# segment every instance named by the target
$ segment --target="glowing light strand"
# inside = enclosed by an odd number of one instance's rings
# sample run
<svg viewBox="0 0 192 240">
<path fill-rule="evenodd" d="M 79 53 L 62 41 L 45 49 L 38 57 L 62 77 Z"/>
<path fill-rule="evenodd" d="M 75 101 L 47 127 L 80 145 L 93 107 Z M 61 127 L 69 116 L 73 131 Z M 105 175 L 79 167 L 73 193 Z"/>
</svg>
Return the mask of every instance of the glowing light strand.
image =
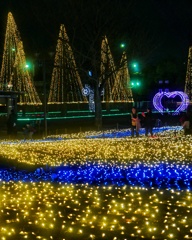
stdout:
<svg viewBox="0 0 192 240">
<path fill-rule="evenodd" d="M 103 101 L 104 101 L 108 102 L 113 101 L 112 94 L 112 90 L 114 85 L 116 74 L 116 69 L 112 55 L 108 42 L 107 37 L 105 36 L 101 44 L 101 57 L 100 72 L 100 77 L 99 81 L 101 85 L 104 82 L 102 81 L 106 81 L 105 87 L 104 88 Z M 107 75 L 107 72 L 111 72 L 112 73 L 109 78 Z"/>
<path fill-rule="evenodd" d="M 187 67 L 186 74 L 185 83 L 185 87 L 184 92 L 188 95 L 190 100 L 192 100 L 192 46 L 190 46 L 189 49 L 188 54 Z"/>
<path fill-rule="evenodd" d="M 130 76 L 129 74 L 127 60 L 126 54 L 124 51 L 120 64 L 120 69 L 119 69 L 115 78 L 114 85 L 112 91 L 112 97 L 113 101 L 120 102 L 133 102 L 133 97 L 132 90 L 130 87 Z"/>
<path fill-rule="evenodd" d="M 26 67 L 26 60 L 22 41 L 18 30 L 15 21 L 11 12 L 9 12 L 8 15 L 6 31 L 5 37 L 4 48 L 3 58 L 1 70 L 0 85 L 1 90 L 7 91 L 7 87 L 11 86 L 12 91 L 24 92 L 24 95 L 19 95 L 18 104 L 31 104 L 36 105 L 41 103 L 40 99 L 37 93 L 33 82 L 29 73 L 29 71 Z"/>
<path fill-rule="evenodd" d="M 69 43 L 69 39 L 67 35 L 66 30 L 63 24 L 60 27 L 59 37 L 57 42 L 55 60 L 50 88 L 50 91 L 48 99 L 48 104 L 60 103 L 69 102 L 87 102 L 87 98 L 86 97 L 82 95 L 82 91 L 83 87 L 81 81 L 76 65 L 72 49 Z"/>
</svg>

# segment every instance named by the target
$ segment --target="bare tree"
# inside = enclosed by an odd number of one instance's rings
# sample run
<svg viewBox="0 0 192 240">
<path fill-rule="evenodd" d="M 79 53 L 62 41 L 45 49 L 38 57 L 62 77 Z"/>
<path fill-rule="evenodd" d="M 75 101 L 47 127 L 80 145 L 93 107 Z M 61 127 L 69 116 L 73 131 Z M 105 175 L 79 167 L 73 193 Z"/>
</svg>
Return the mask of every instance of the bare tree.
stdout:
<svg viewBox="0 0 192 240">
<path fill-rule="evenodd" d="M 130 0 L 125 1 L 119 0 L 67 0 L 63 1 L 55 0 L 42 0 L 41 2 L 35 0 L 31 3 L 30 1 L 25 8 L 22 4 L 22 8 L 30 9 L 34 20 L 42 31 L 41 35 L 45 35 L 43 38 L 42 45 L 46 48 L 46 35 L 52 47 L 56 45 L 57 38 L 57 34 L 60 24 L 64 23 L 72 46 L 79 72 L 82 78 L 90 81 L 95 91 L 95 124 L 99 129 L 102 125 L 101 92 L 108 79 L 114 72 L 110 68 L 102 82 L 100 85 L 99 79 L 100 81 L 101 50 L 101 42 L 104 36 L 107 36 L 110 45 L 113 50 L 117 67 L 116 72 L 121 67 L 120 60 L 122 53 L 119 46 L 122 40 L 127 43 L 127 50 L 128 61 L 134 57 L 142 59 L 146 59 L 157 45 L 154 44 L 153 34 L 151 34 L 150 29 L 143 27 L 142 22 L 139 18 L 139 13 L 135 11 L 137 8 L 138 1 Z M 90 69 L 92 72 L 92 76 L 88 79 L 87 73 Z M 37 36 L 34 41 L 41 47 Z"/>
</svg>

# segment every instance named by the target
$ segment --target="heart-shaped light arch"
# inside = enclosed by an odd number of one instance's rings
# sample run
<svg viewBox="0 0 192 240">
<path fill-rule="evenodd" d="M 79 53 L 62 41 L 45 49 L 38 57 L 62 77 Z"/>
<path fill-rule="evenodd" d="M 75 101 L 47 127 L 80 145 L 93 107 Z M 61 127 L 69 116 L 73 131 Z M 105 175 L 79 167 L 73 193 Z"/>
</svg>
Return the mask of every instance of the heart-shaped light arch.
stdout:
<svg viewBox="0 0 192 240">
<path fill-rule="evenodd" d="M 172 92 L 159 92 L 154 96 L 153 100 L 153 104 L 156 110 L 163 114 L 164 108 L 161 101 L 164 96 L 168 97 L 169 98 L 173 98 L 177 96 L 179 96 L 181 99 L 181 103 L 179 107 L 177 108 L 173 114 L 174 115 L 180 114 L 178 113 L 186 110 L 189 104 L 189 99 L 187 94 L 181 91 L 174 91 Z"/>
</svg>

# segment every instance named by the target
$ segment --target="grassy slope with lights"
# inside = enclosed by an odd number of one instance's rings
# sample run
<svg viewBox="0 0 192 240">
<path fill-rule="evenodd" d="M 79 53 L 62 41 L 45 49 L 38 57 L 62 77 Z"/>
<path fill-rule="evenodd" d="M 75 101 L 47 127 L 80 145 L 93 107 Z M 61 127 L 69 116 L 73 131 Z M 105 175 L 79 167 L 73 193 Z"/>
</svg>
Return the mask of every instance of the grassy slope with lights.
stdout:
<svg viewBox="0 0 192 240">
<path fill-rule="evenodd" d="M 169 131 L 158 134 L 156 138 L 131 138 L 127 137 L 121 138 L 90 138 L 96 134 L 92 132 L 86 134 L 54 136 L 51 141 L 1 142 L 0 147 L 0 156 L 16 167 L 14 171 L 10 168 L 0 172 L 1 185 L 0 190 L 1 195 L 0 206 L 1 216 L 0 236 L 4 239 L 190 239 L 192 235 L 191 200 L 191 161 L 192 155 L 191 136 L 183 136 L 182 131 L 177 132 L 176 137 L 174 131 Z M 32 167 L 31 171 L 27 172 L 16 168 L 21 165 Z M 111 136 L 116 136 L 117 132 L 111 132 Z"/>
<path fill-rule="evenodd" d="M 158 133 L 157 138 L 144 138 L 143 136 L 140 138 L 128 138 L 122 131 L 119 136 L 119 131 L 112 131 L 107 134 L 103 132 L 97 133 L 96 139 L 94 139 L 95 132 L 90 132 L 75 134 L 66 134 L 48 137 L 48 140 L 36 141 L 20 141 L 16 142 L 4 141 L 0 146 L 0 157 L 9 161 L 9 163 L 17 164 L 24 163 L 35 167 L 44 166 L 76 165 L 85 164 L 87 160 L 94 161 L 102 161 L 115 162 L 121 164 L 130 164 L 132 161 L 139 160 L 146 163 L 150 163 L 150 161 L 156 161 L 156 163 L 169 160 L 175 161 L 190 160 L 192 158 L 190 141 L 186 137 L 182 137 L 181 133 L 177 133 L 175 138 L 175 131 L 167 131 L 167 133 Z"/>
</svg>

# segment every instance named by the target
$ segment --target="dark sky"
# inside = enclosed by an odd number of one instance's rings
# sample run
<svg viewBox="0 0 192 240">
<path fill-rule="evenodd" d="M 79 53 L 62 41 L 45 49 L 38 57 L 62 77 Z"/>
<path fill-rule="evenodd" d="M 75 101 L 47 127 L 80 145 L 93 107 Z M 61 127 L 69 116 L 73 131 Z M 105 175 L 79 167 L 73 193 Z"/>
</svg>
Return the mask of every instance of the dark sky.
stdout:
<svg viewBox="0 0 192 240">
<path fill-rule="evenodd" d="M 113 28 L 114 32 L 109 37 L 113 47 L 121 41 L 126 41 L 130 58 L 140 58 L 146 63 L 166 58 L 177 58 L 180 62 L 187 61 L 188 49 L 192 41 L 192 1 L 190 0 L 105 0 L 40 0 L 0 0 L 0 53 L 2 56 L 7 15 L 10 10 L 14 17 L 22 38 L 25 50 L 27 56 L 43 50 L 48 51 L 55 51 L 56 43 L 58 36 L 60 23 L 64 23 L 71 40 L 78 42 L 83 33 L 81 30 L 88 31 L 89 34 L 94 36 L 94 25 L 97 20 L 98 14 L 102 15 L 100 22 L 104 21 L 113 17 L 116 20 L 107 22 L 105 28 L 109 33 Z M 96 2 L 98 9 L 93 6 Z"/>
</svg>

